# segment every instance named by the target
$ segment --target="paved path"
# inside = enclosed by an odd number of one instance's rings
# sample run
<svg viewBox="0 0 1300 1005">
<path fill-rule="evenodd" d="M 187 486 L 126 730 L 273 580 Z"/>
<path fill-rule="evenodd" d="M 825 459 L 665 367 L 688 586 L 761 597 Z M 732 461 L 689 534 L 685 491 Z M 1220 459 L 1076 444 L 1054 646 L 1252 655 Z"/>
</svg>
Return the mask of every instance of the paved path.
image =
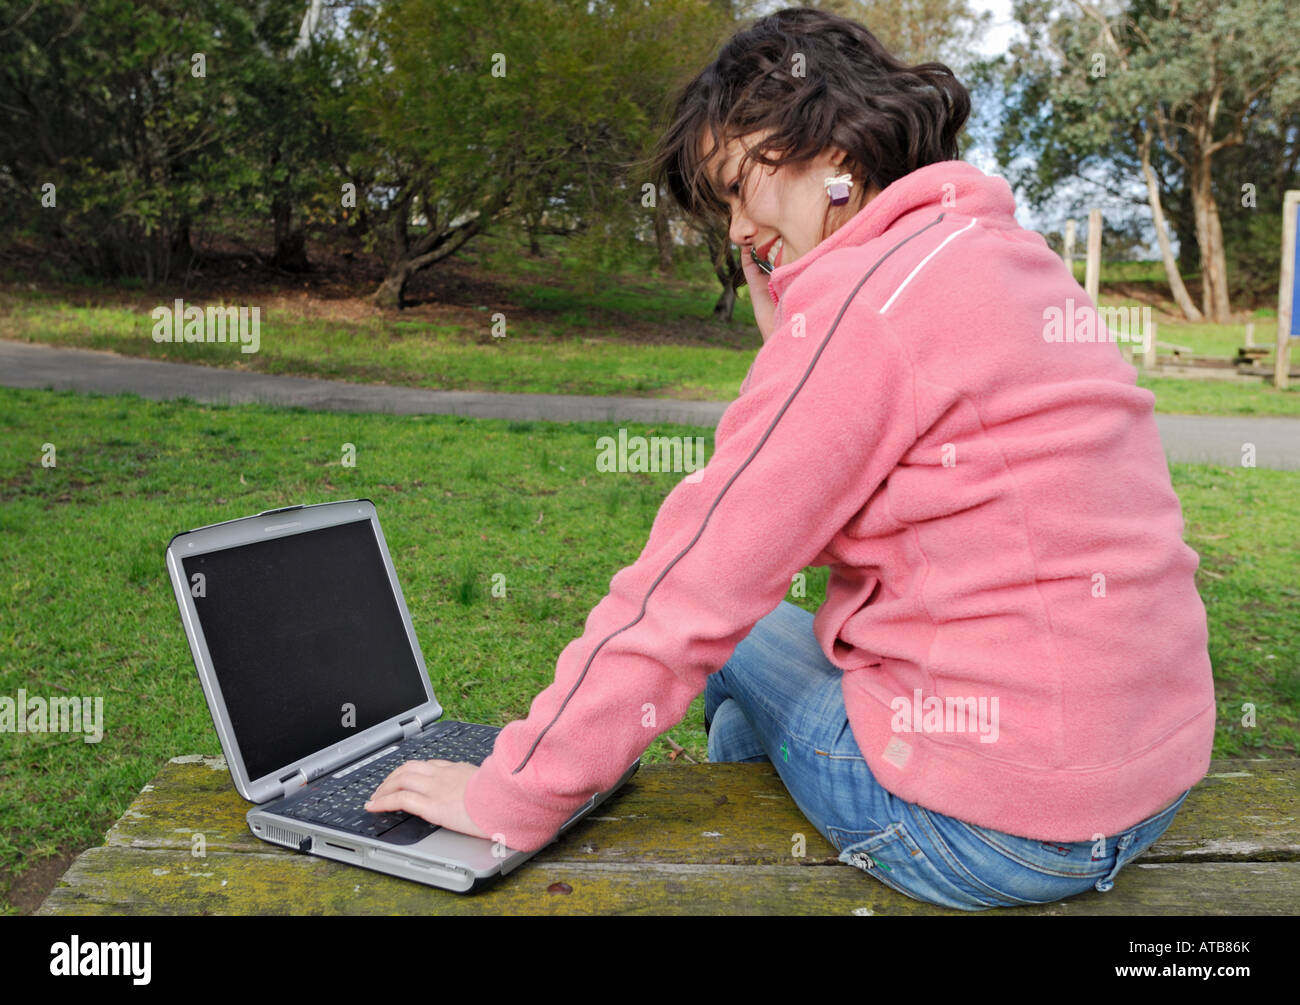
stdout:
<svg viewBox="0 0 1300 1005">
<path fill-rule="evenodd" d="M 187 396 L 197 401 L 239 404 L 256 402 L 321 410 L 413 414 L 434 413 L 523 420 L 677 423 L 714 427 L 728 403 L 621 397 L 445 391 L 251 373 L 226 369 L 121 356 L 112 353 L 0 340 L 0 386 L 135 394 L 157 400 Z M 1258 467 L 1300 470 L 1300 419 L 1287 418 L 1156 415 L 1162 439 L 1169 460 L 1240 466 L 1244 443 L 1254 443 Z"/>
</svg>

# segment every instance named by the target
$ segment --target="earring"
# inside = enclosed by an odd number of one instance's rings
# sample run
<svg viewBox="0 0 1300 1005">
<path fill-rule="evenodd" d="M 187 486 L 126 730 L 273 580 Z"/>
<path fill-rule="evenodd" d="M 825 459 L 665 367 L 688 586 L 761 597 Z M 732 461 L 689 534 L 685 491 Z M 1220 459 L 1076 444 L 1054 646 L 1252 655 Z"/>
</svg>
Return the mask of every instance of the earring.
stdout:
<svg viewBox="0 0 1300 1005">
<path fill-rule="evenodd" d="M 831 205 L 838 206 L 846 204 L 849 199 L 849 190 L 853 184 L 851 174 L 847 173 L 837 176 L 828 176 L 824 182 Z"/>
</svg>

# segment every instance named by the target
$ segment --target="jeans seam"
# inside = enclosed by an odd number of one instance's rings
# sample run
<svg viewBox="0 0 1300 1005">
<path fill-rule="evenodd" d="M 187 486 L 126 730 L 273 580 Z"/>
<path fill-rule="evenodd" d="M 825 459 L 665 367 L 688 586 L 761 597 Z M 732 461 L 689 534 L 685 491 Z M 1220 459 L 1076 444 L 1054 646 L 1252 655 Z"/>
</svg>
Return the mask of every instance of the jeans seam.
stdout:
<svg viewBox="0 0 1300 1005">
<path fill-rule="evenodd" d="M 1055 903 L 1064 898 L 1056 896 L 1046 900 L 1033 900 L 1022 898 L 1003 890 L 994 887 L 968 868 L 956 856 L 938 828 L 933 826 L 933 821 L 929 820 L 933 841 L 954 871 L 967 878 L 970 883 L 978 888 L 988 891 L 989 896 L 1003 899 L 1014 905 L 1024 905 L 1029 906 Z M 1044 870 L 1040 870 L 1037 866 L 1025 864 L 1024 868 L 1065 879 L 1078 879 L 1082 881 L 1089 881 L 1089 877 L 1081 877 L 1070 874 L 1061 875 Z M 965 826 L 964 822 L 949 817 L 948 819 Z M 1001 855 L 1001 850 L 989 845 L 995 851 Z M 931 815 L 926 811 L 927 818 Z"/>
<path fill-rule="evenodd" d="M 790 738 L 815 749 L 817 745 L 810 739 L 797 733 L 785 724 L 783 715 L 767 703 L 763 698 L 760 691 L 755 691 L 751 696 L 755 704 L 760 706 L 764 714 L 775 723 L 779 724 L 781 730 L 787 734 Z M 738 700 L 734 693 L 728 692 L 728 696 L 731 700 L 735 700 L 741 711 L 745 712 L 745 704 Z"/>
<path fill-rule="evenodd" d="M 930 812 L 919 806 L 912 806 L 913 813 L 924 826 L 931 843 L 941 857 L 950 867 L 952 871 L 974 887 L 977 892 L 968 894 L 976 899 L 985 898 L 999 898 L 1010 903 L 989 904 L 990 907 L 1002 907 L 1017 904 L 1035 904 L 1048 903 L 1052 901 L 1027 901 L 1004 892 L 988 885 L 960 862 L 935 825 Z M 982 895 L 977 891 L 985 891 Z"/>
<path fill-rule="evenodd" d="M 1096 879 L 1106 876 L 1112 871 L 1113 867 L 1103 868 L 1091 873 L 1061 872 L 1024 859 L 1014 851 L 990 839 L 980 830 L 963 821 L 949 817 L 955 823 L 966 829 L 970 834 L 1010 860 L 1029 869 L 1065 879 Z M 1157 814 L 1140 822 L 1134 827 L 1113 835 L 1106 835 L 1104 840 L 1108 843 L 1114 839 L 1117 849 L 1117 861 L 1119 856 L 1118 843 L 1124 834 L 1133 833 L 1142 828 L 1154 825 L 1162 819 L 1178 810 L 1189 794 L 1190 789 L 1171 805 Z M 1134 853 L 1125 861 L 1119 864 L 1121 868 L 1137 857 Z M 1146 847 L 1160 838 L 1158 834 Z"/>
<path fill-rule="evenodd" d="M 1070 872 L 1060 871 L 1023 858 L 1013 850 L 1005 847 L 989 839 L 985 834 L 964 821 L 950 818 L 987 846 L 1016 864 L 1028 869 L 1058 878 L 1083 880 L 1096 878 L 1105 875 L 1109 870 L 1108 866 L 1092 872 Z"/>
<path fill-rule="evenodd" d="M 813 746 L 815 755 L 824 756 L 831 760 L 865 761 L 865 759 L 859 755 L 850 755 L 836 754 L 818 749 L 815 744 Z"/>
<path fill-rule="evenodd" d="M 928 867 L 930 875 L 922 875 L 922 883 L 939 884 L 939 888 L 944 894 L 957 902 L 957 909 L 971 911 L 984 910 L 1008 905 L 984 903 L 978 895 L 962 888 L 953 878 L 949 877 L 919 844 L 905 821 L 895 821 L 881 831 L 876 837 L 883 836 L 893 830 L 892 839 L 884 844 L 896 843 L 909 851 L 909 861 L 919 872 Z M 912 892 L 883 878 L 883 870 L 867 870 L 878 879 L 912 899 L 937 906 L 953 908 L 953 904 L 943 904 Z M 922 867 L 915 864 L 916 854 L 922 861 Z M 853 854 L 870 856 L 870 852 L 858 852 Z M 970 903 L 960 903 L 964 899 Z"/>
<path fill-rule="evenodd" d="M 838 852 L 842 852 L 847 848 L 881 836 L 888 828 L 879 826 L 873 818 L 867 818 L 875 827 L 865 830 L 859 830 L 827 824 L 827 836 L 832 845 L 836 847 Z M 863 835 L 855 840 L 846 841 L 842 848 L 829 836 L 832 831 L 844 836 Z"/>
</svg>

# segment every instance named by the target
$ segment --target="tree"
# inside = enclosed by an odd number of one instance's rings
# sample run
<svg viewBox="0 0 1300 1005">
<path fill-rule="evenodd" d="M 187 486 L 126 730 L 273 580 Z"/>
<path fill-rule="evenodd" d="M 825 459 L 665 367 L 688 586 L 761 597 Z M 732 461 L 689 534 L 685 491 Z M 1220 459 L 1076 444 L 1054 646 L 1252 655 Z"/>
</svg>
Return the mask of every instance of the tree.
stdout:
<svg viewBox="0 0 1300 1005">
<path fill-rule="evenodd" d="M 976 12 L 966 0 L 824 0 L 811 5 L 853 19 L 867 27 L 891 53 L 903 60 L 914 64 L 930 61 L 943 61 L 960 74 L 968 65 L 973 44 L 991 24 L 992 12 Z"/>
<path fill-rule="evenodd" d="M 708 8 L 701 0 L 670 0 L 650 6 L 639 0 L 487 0 L 472 6 L 450 0 L 398 0 L 382 7 L 375 35 L 373 75 L 357 102 L 370 128 L 370 162 L 377 172 L 372 210 L 385 219 L 387 276 L 373 298 L 383 306 L 400 307 L 410 277 L 444 259 L 508 212 L 539 227 L 543 215 L 607 224 L 595 229 L 626 246 L 628 230 L 615 223 L 642 211 L 629 171 L 651 128 L 651 103 L 645 100 L 680 57 L 673 55 L 695 15 Z M 417 214 L 426 222 L 416 231 L 411 222 Z"/>
<path fill-rule="evenodd" d="M 80 4 L 57 0 L 48 4 L 31 4 L 0 33 L 0 175 L 11 228 L 47 238 L 84 269 L 102 275 L 143 274 L 151 281 L 187 267 L 192 258 L 189 230 L 205 201 L 227 175 L 210 157 L 230 135 L 223 97 L 228 91 L 223 75 L 202 76 L 207 65 L 239 57 L 225 48 L 240 34 L 231 17 L 220 40 L 214 38 L 212 20 L 190 16 L 178 5 L 161 4 L 137 11 L 109 0 Z M 216 20 L 235 13 L 225 6 L 212 12 Z"/>
<path fill-rule="evenodd" d="M 1120 11 L 1106 10 L 1092 0 L 1078 0 L 1064 9 L 1042 0 L 1025 0 L 1014 9 L 1030 40 L 1014 47 L 1003 67 L 1013 95 L 999 142 L 999 158 L 1005 166 L 1019 153 L 1034 157 L 1038 195 L 1097 160 L 1112 166 L 1137 164 L 1173 295 L 1188 317 L 1228 321 L 1230 308 L 1227 262 L 1215 182 L 1215 161 L 1228 149 L 1242 144 L 1263 117 L 1292 115 L 1300 105 L 1300 41 L 1290 29 L 1283 0 L 1136 0 Z M 1183 286 L 1167 231 L 1164 209 L 1172 188 L 1175 201 L 1184 190 L 1190 202 L 1193 234 L 1180 230 L 1179 239 L 1194 238 L 1202 270 L 1201 308 L 1197 309 Z"/>
<path fill-rule="evenodd" d="M 286 56 L 303 16 L 303 0 L 265 0 L 254 7 L 231 0 L 214 0 L 199 6 L 166 0 L 139 6 L 113 1 L 27 3 L 0 31 L 0 189 L 12 210 L 4 219 L 10 231 L 31 233 L 91 273 L 109 277 L 133 274 L 155 283 L 190 270 L 197 259 L 190 235 L 207 220 L 230 226 L 270 216 L 275 232 L 275 260 L 282 265 L 305 265 L 300 207 L 315 187 L 323 129 L 307 100 L 308 58 L 290 62 Z"/>
</svg>

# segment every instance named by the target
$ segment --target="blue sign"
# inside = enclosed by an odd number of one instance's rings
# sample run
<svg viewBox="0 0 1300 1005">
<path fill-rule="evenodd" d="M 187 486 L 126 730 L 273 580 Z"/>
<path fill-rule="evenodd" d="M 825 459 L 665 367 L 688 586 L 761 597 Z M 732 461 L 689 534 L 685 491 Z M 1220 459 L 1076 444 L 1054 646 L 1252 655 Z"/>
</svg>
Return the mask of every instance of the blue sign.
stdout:
<svg viewBox="0 0 1300 1005">
<path fill-rule="evenodd" d="M 1293 267 L 1293 286 L 1291 296 L 1291 318 L 1289 335 L 1293 337 L 1300 337 L 1300 226 L 1297 226 L 1293 232 L 1292 238 L 1296 255 L 1294 262 L 1296 267 Z"/>
</svg>

